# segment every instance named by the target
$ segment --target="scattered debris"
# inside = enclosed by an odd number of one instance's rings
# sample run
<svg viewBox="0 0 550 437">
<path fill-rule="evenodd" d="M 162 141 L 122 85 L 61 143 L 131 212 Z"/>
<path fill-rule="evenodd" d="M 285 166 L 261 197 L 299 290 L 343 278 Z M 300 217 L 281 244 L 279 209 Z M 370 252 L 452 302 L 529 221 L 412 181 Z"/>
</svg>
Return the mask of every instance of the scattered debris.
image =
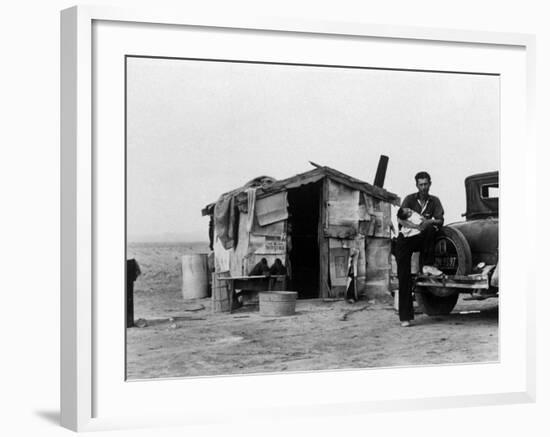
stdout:
<svg viewBox="0 0 550 437">
<path fill-rule="evenodd" d="M 205 306 L 201 304 L 186 304 L 184 307 L 184 311 L 194 312 L 203 310 L 204 308 L 205 310 Z"/>
<path fill-rule="evenodd" d="M 176 323 L 173 323 L 168 326 L 172 329 L 174 329 L 178 328 L 178 325 Z"/>
<path fill-rule="evenodd" d="M 178 322 L 179 321 L 188 321 L 205 320 L 205 318 L 194 317 L 188 316 L 177 316 L 175 317 L 171 318 L 167 321 L 173 322 L 172 321 Z"/>
<path fill-rule="evenodd" d="M 362 311 L 368 309 L 368 306 L 363 306 L 363 307 L 356 309 L 349 310 L 344 313 L 340 318 L 339 320 L 342 321 L 347 321 L 349 316 L 354 313 Z"/>
<path fill-rule="evenodd" d="M 144 319 L 140 318 L 135 322 L 135 326 L 139 328 L 144 328 L 148 326 L 147 321 Z"/>
</svg>

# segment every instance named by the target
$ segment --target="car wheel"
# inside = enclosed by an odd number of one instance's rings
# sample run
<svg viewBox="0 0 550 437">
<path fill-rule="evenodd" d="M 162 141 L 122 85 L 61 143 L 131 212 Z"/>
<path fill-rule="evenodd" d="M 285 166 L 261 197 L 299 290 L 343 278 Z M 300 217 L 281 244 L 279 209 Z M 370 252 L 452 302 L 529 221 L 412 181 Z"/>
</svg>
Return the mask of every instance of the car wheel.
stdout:
<svg viewBox="0 0 550 437">
<path fill-rule="evenodd" d="M 470 273 L 472 269 L 472 257 L 470 247 L 468 242 L 462 233 L 456 229 L 449 227 L 442 227 L 436 236 L 435 249 L 435 264 L 445 275 L 466 275 Z M 443 287 L 430 287 L 430 293 L 436 296 L 445 297 L 456 294 L 456 289 Z"/>
<path fill-rule="evenodd" d="M 420 310 L 424 313 L 430 316 L 443 315 L 449 314 L 455 306 L 457 302 L 459 294 L 455 290 L 454 294 L 443 296 L 438 296 L 433 294 L 422 287 L 419 287 L 415 292 L 415 297 Z"/>
<path fill-rule="evenodd" d="M 451 227 L 442 227 L 436 236 L 435 247 L 436 266 L 448 275 L 465 275 L 470 273 L 472 269 L 472 257 L 469 244 L 464 235 L 458 230 Z"/>
</svg>

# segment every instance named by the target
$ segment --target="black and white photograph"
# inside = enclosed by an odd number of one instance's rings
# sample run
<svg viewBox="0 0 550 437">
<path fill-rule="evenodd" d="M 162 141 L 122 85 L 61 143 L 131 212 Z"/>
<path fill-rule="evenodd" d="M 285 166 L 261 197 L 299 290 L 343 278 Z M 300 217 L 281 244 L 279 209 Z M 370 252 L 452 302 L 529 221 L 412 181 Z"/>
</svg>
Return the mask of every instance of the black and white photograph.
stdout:
<svg viewBox="0 0 550 437">
<path fill-rule="evenodd" d="M 550 28 L 542 1 L 515 3 L 467 0 L 455 4 L 428 0 L 390 2 L 287 0 L 179 1 L 103 0 L 88 2 L 5 2 L 1 30 L 3 42 L 2 99 L 5 116 L 1 131 L 3 205 L 2 224 L 2 435 L 53 437 L 85 432 L 98 436 L 304 437 L 375 436 L 436 437 L 549 435 L 550 381 L 546 374 L 550 359 L 547 271 L 550 234 L 546 231 L 550 125 Z"/>
<path fill-rule="evenodd" d="M 405 70 L 334 65 L 283 64 L 234 60 L 126 56 L 126 376 L 128 380 L 163 378 L 495 362 L 499 360 L 498 256 L 500 85 L 498 74 Z"/>
</svg>

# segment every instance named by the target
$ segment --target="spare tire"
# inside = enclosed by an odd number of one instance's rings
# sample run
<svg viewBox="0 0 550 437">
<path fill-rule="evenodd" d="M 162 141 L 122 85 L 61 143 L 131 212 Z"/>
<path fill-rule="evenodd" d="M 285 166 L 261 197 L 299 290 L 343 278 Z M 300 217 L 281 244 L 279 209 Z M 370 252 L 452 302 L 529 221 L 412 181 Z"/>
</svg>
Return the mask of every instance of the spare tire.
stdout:
<svg viewBox="0 0 550 437">
<path fill-rule="evenodd" d="M 460 231 L 451 227 L 442 227 L 436 235 L 435 248 L 435 266 L 448 276 L 455 275 L 465 275 L 470 273 L 472 269 L 472 257 L 469 243 Z M 428 292 L 436 296 L 445 297 L 459 293 L 456 288 L 436 287 L 430 287 L 421 291 Z"/>
<path fill-rule="evenodd" d="M 442 227 L 436 236 L 435 249 L 435 265 L 447 275 L 465 275 L 470 273 L 472 268 L 472 258 L 470 246 L 464 235 L 458 230 L 451 227 Z M 416 287 L 415 292 L 415 297 L 421 311 L 426 314 L 432 316 L 449 314 L 455 306 L 457 302 L 459 294 L 459 289 L 443 287 Z"/>
<path fill-rule="evenodd" d="M 470 273 L 472 269 L 472 259 L 471 250 L 468 242 L 464 235 L 459 230 L 452 227 L 442 227 L 436 235 L 435 244 L 435 265 L 447 275 L 466 275 Z"/>
</svg>

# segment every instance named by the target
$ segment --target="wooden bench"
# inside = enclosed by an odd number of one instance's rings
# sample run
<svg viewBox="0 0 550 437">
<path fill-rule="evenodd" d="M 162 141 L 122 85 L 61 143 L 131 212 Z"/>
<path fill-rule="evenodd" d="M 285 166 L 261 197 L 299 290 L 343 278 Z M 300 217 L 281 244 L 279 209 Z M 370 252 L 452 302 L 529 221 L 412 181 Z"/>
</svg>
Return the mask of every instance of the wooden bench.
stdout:
<svg viewBox="0 0 550 437">
<path fill-rule="evenodd" d="M 218 280 L 227 282 L 227 288 L 229 296 L 229 311 L 231 314 L 233 307 L 233 298 L 236 289 L 256 291 L 271 291 L 275 283 L 276 282 L 281 281 L 283 290 L 286 289 L 286 275 L 256 275 L 254 276 L 243 276 L 223 277 L 219 277 Z"/>
</svg>

